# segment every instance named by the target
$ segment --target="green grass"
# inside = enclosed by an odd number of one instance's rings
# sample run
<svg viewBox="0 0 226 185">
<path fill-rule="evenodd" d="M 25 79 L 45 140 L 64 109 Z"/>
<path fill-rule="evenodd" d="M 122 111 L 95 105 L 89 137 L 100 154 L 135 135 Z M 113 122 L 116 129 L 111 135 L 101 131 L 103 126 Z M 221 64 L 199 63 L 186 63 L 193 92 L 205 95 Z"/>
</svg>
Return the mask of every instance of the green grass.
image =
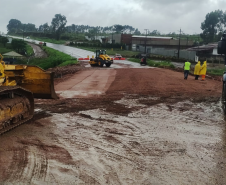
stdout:
<svg viewBox="0 0 226 185">
<path fill-rule="evenodd" d="M 10 44 L 6 44 L 6 46 L 5 48 L 1 42 L 0 45 L 0 54 L 3 54 L 14 50 L 12 48 L 11 50 L 11 45 Z"/>
<path fill-rule="evenodd" d="M 27 43 L 26 48 L 27 55 L 31 56 L 29 55 L 32 55 L 34 53 L 33 48 L 29 45 Z"/>
<path fill-rule="evenodd" d="M 169 61 L 164 61 L 156 62 L 152 60 L 148 59 L 147 60 L 147 65 L 149 66 L 162 68 L 164 67 L 168 67 L 173 69 L 176 67 Z M 127 60 L 129 60 L 129 61 L 133 62 L 140 63 L 140 60 L 142 59 L 131 58 Z"/>
<path fill-rule="evenodd" d="M 68 65 L 77 64 L 78 63 L 76 59 L 71 57 L 71 56 L 61 52 L 48 47 L 43 47 L 43 51 L 44 49 L 48 56 L 48 58 L 34 58 L 30 59 L 29 64 L 28 62 L 28 58 L 25 57 L 21 58 L 17 58 L 17 63 L 15 64 L 26 64 L 28 63 L 28 65 L 36 65 L 44 69 L 52 68 L 58 66 L 64 66 Z M 9 43 L 5 48 L 0 42 L 0 54 L 3 54 L 15 50 L 11 49 L 11 45 Z M 26 45 L 26 51 L 28 55 L 29 56 L 33 54 L 33 49 L 30 45 Z"/>
<path fill-rule="evenodd" d="M 64 66 L 68 64 L 69 65 L 78 63 L 77 62 L 77 60 L 73 58 L 71 58 L 71 56 L 61 52 L 48 47 L 43 47 L 48 56 L 48 58 L 34 58 L 29 61 L 29 65 L 36 65 L 44 69 L 52 68 L 57 66 L 62 65 Z"/>
<path fill-rule="evenodd" d="M 76 60 L 69 60 L 71 61 L 66 61 L 60 64 L 59 67 L 71 65 L 78 64 L 78 61 Z"/>
<path fill-rule="evenodd" d="M 224 68 L 222 69 L 223 68 L 219 69 L 207 69 L 207 73 L 211 75 L 222 76 L 225 70 Z"/>
</svg>

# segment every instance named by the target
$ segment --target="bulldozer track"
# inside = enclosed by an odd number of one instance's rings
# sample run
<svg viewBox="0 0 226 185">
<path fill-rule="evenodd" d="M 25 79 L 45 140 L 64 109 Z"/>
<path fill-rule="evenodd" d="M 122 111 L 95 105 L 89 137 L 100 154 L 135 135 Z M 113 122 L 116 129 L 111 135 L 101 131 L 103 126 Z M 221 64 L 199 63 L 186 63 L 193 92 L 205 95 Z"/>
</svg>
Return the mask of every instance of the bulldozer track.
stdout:
<svg viewBox="0 0 226 185">
<path fill-rule="evenodd" d="M 31 104 L 31 108 L 30 112 L 31 110 L 29 117 L 26 118 L 21 120 L 16 123 L 10 125 L 5 128 L 4 128 L 0 130 L 0 135 L 1 135 L 11 130 L 28 121 L 32 119 L 33 117 L 34 104 L 33 100 L 34 101 L 32 93 L 30 91 L 19 86 L 4 86 L 6 87 L 1 87 L 0 90 L 0 94 L 3 93 L 5 93 L 14 92 L 14 93 L 22 95 L 28 98 Z"/>
<path fill-rule="evenodd" d="M 2 135 L 7 132 L 17 127 L 30 120 L 34 117 L 33 116 L 29 116 L 29 117 L 25 119 L 20 121 L 16 124 L 11 125 L 6 128 L 0 130 L 0 135 Z"/>
</svg>

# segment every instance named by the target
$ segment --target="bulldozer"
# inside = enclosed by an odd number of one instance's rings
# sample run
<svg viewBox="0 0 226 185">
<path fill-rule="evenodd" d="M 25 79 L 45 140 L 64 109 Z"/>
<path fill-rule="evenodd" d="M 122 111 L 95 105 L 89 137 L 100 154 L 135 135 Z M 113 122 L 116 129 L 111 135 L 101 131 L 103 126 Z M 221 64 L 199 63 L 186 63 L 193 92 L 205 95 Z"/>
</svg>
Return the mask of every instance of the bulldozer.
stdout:
<svg viewBox="0 0 226 185">
<path fill-rule="evenodd" d="M 103 67 L 105 65 L 107 66 L 105 67 L 110 67 L 111 65 L 112 63 L 113 65 L 113 60 L 107 55 L 106 50 L 96 50 L 95 55 L 96 55 L 95 58 L 91 58 L 89 62 L 89 63 L 92 67 L 96 66 Z"/>
<path fill-rule="evenodd" d="M 29 120 L 33 117 L 34 111 L 34 98 L 51 99 L 56 99 L 58 98 L 55 92 L 54 87 L 54 74 L 51 72 L 47 72 L 37 66 L 20 65 L 16 65 L 6 64 L 5 63 L 1 54 L 0 55 L 0 135 L 16 127 Z"/>
</svg>

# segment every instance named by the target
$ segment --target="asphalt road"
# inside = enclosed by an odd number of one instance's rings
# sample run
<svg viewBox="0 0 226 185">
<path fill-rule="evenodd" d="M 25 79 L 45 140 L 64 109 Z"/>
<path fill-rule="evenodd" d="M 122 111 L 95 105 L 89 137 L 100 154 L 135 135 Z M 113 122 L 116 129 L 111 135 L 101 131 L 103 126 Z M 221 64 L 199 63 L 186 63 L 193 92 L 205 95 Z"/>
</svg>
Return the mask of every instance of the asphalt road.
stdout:
<svg viewBox="0 0 226 185">
<path fill-rule="evenodd" d="M 90 51 L 85 50 L 73 47 L 62 45 L 50 43 L 46 42 L 47 46 L 56 50 L 60 51 L 69 55 L 72 57 L 77 58 L 86 58 L 87 56 L 91 57 L 96 54 L 95 53 Z M 110 66 L 112 67 L 110 68 L 151 68 L 148 66 L 140 66 L 140 64 L 138 63 L 131 62 L 127 60 L 114 60 L 114 64 Z M 42 41 L 28 39 L 24 38 L 25 41 L 35 43 L 37 44 Z M 23 39 L 23 38 L 11 36 L 14 38 Z M 88 67 L 90 67 L 90 65 L 85 66 Z"/>
</svg>

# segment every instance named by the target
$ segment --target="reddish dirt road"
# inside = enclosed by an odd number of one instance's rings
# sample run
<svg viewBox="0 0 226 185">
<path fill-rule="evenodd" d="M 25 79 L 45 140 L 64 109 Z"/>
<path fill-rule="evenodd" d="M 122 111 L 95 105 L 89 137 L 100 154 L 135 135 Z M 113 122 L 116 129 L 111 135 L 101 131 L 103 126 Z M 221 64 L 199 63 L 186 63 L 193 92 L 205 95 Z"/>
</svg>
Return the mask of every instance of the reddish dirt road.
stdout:
<svg viewBox="0 0 226 185">
<path fill-rule="evenodd" d="M 38 58 L 46 58 L 47 56 L 47 54 L 38 46 L 36 44 L 28 43 L 33 49 L 35 57 Z"/>
<path fill-rule="evenodd" d="M 113 70 L 89 70 L 81 71 L 74 75 L 69 79 L 68 80 L 58 84 L 55 87 L 56 93 L 58 93 L 60 97 L 65 98 L 87 97 L 91 95 L 91 96 L 98 95 L 103 95 L 114 80 L 115 78 L 116 71 L 112 69 Z"/>
<path fill-rule="evenodd" d="M 35 115 L 33 120 L 0 137 L 1 146 L 0 151 L 0 179 L 3 184 L 124 184 L 207 184 L 225 184 L 226 180 L 226 135 L 225 122 L 220 103 L 221 89 L 221 82 L 209 79 L 205 81 L 196 81 L 190 75 L 188 80 L 183 80 L 183 74 L 166 69 L 102 69 L 94 68 L 67 75 L 64 79 L 56 79 L 56 88 L 61 97 L 59 100 L 35 100 Z"/>
</svg>

